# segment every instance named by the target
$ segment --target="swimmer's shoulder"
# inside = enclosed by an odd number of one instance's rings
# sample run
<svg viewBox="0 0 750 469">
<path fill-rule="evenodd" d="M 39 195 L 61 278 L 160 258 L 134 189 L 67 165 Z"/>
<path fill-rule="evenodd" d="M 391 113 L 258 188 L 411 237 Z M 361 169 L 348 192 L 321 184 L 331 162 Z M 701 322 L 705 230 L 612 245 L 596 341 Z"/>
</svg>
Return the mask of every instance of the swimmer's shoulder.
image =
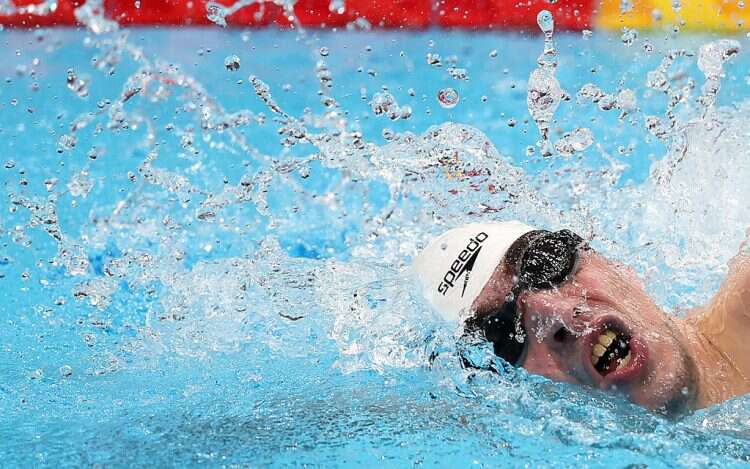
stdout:
<svg viewBox="0 0 750 469">
<path fill-rule="evenodd" d="M 706 306 L 699 308 L 691 319 L 695 320 L 699 331 L 716 347 L 745 375 L 750 377 L 750 341 L 748 337 L 750 333 L 750 255 L 741 252 L 730 261 L 728 275 L 717 293 Z"/>
</svg>

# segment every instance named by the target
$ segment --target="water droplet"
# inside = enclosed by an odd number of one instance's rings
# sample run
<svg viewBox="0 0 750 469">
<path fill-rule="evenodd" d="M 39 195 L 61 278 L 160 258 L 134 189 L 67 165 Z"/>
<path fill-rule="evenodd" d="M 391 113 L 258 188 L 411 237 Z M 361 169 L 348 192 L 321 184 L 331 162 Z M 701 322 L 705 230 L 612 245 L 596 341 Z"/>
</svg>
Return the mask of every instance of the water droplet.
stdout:
<svg viewBox="0 0 750 469">
<path fill-rule="evenodd" d="M 567 156 L 583 151 L 589 147 L 594 142 L 593 133 L 587 128 L 576 128 L 573 132 L 566 134 L 559 140 L 555 144 L 555 149 L 559 154 Z"/>
<path fill-rule="evenodd" d="M 591 38 L 593 34 L 593 33 L 591 30 L 585 29 L 582 32 L 582 38 L 585 40 L 587 40 Z"/>
<path fill-rule="evenodd" d="M 87 333 L 83 335 L 84 342 L 85 342 L 87 346 L 92 347 L 96 344 L 97 340 L 95 335 L 91 333 Z"/>
<path fill-rule="evenodd" d="M 623 28 L 623 33 L 621 37 L 621 40 L 626 47 L 630 47 L 637 40 L 638 36 L 637 30 L 627 28 Z"/>
<path fill-rule="evenodd" d="M 329 7 L 329 11 L 334 12 L 338 14 L 342 14 L 346 12 L 346 5 L 344 0 L 330 0 Z"/>
<path fill-rule="evenodd" d="M 455 107 L 458 103 L 460 99 L 458 94 L 456 90 L 452 88 L 448 87 L 449 88 L 444 88 L 438 91 L 437 98 L 440 104 L 443 108 L 450 109 Z"/>
<path fill-rule="evenodd" d="M 723 39 L 702 45 L 699 51 L 697 65 L 707 78 L 718 78 L 723 77 L 723 64 L 730 59 L 739 53 L 740 45 L 739 41 L 728 39 Z"/>
<path fill-rule="evenodd" d="M 456 80 L 462 81 L 464 80 L 468 80 L 468 73 L 466 69 L 464 68 L 460 68 L 450 67 L 447 71 L 450 76 Z"/>
<path fill-rule="evenodd" d="M 380 92 L 374 94 L 372 99 L 370 102 L 370 106 L 372 111 L 375 115 L 379 115 L 386 114 L 390 112 L 392 106 L 396 105 L 395 99 L 390 93 L 386 92 Z"/>
<path fill-rule="evenodd" d="M 86 171 L 82 171 L 73 175 L 67 185 L 68 190 L 73 197 L 81 197 L 85 198 L 94 186 L 94 182 L 89 177 L 89 173 Z"/>
<path fill-rule="evenodd" d="M 226 69 L 233 72 L 239 70 L 240 68 L 241 63 L 240 62 L 240 58 L 236 55 L 230 55 L 225 58 L 224 63 Z"/>
<path fill-rule="evenodd" d="M 59 147 L 58 151 L 60 152 L 64 150 L 72 150 L 77 144 L 77 139 L 75 135 L 70 134 L 66 134 L 61 136 L 58 141 L 58 147 Z"/>
<path fill-rule="evenodd" d="M 66 83 L 68 88 L 72 91 L 79 97 L 83 98 L 87 97 L 89 93 L 88 88 L 89 83 L 87 79 L 81 78 L 78 77 L 73 69 L 69 69 L 67 73 Z"/>
<path fill-rule="evenodd" d="M 73 370 L 71 366 L 67 365 L 63 365 L 63 366 L 59 368 L 59 372 L 62 377 L 67 378 L 73 375 Z"/>
<path fill-rule="evenodd" d="M 558 81 L 555 76 L 553 69 L 545 68 L 537 68 L 531 75 L 528 82 L 527 104 L 529 112 L 542 131 L 548 125 L 561 101 L 563 94 Z"/>
<path fill-rule="evenodd" d="M 223 27 L 227 27 L 226 18 L 227 14 L 227 10 L 224 6 L 219 4 L 215 2 L 208 2 L 206 6 L 207 19 L 212 22 Z"/>
<path fill-rule="evenodd" d="M 439 54 L 428 53 L 426 54 L 426 58 L 427 64 L 428 64 L 432 66 L 439 67 L 441 66 L 441 58 Z"/>
<path fill-rule="evenodd" d="M 547 10 L 543 10 L 538 13 L 537 18 L 538 25 L 544 34 L 552 34 L 554 31 L 554 20 L 552 14 Z"/>
</svg>

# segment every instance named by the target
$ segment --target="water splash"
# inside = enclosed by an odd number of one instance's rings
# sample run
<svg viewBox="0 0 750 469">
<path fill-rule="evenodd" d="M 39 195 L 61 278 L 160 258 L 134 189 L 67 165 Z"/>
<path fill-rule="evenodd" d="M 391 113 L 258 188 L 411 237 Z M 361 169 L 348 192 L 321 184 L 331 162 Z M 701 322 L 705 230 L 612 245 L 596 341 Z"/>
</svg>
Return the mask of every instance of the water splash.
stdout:
<svg viewBox="0 0 750 469">
<path fill-rule="evenodd" d="M 706 80 L 701 89 L 702 95 L 698 98 L 698 102 L 704 107 L 706 113 L 710 111 L 713 107 L 718 93 L 720 89 L 720 81 L 724 76 L 723 64 L 738 54 L 740 50 L 740 45 L 737 40 L 724 39 L 703 45 L 699 50 L 697 63 L 698 67 L 705 76 Z"/>
<path fill-rule="evenodd" d="M 16 178 L 5 186 L 13 195 L 1 221 L 11 240 L 34 252 L 34 260 L 0 260 L 3 275 L 17 265 L 23 288 L 45 287 L 44 304 L 13 312 L 14 323 L 31 316 L 32 337 L 56 332 L 74 336 L 91 355 L 77 364 L 54 356 L 52 369 L 30 362 L 20 375 L 40 388 L 55 379 L 88 380 L 103 375 L 116 385 L 131 380 L 138 370 L 153 370 L 164 379 L 187 369 L 207 370 L 206 388 L 228 389 L 220 374 L 225 370 L 243 384 L 230 389 L 260 394 L 263 381 L 278 376 L 300 383 L 277 363 L 297 363 L 313 381 L 347 380 L 336 372 L 375 371 L 402 395 L 413 398 L 416 385 L 427 402 L 405 407 L 413 419 L 443 404 L 449 419 L 437 421 L 440 429 L 454 430 L 458 411 L 462 430 L 477 435 L 488 428 L 515 428 L 531 421 L 523 436 L 566 442 L 563 448 L 605 448 L 682 461 L 698 461 L 708 446 L 723 457 L 746 457 L 744 441 L 724 435 L 712 440 L 701 428 L 722 432 L 746 406 L 699 414 L 683 427 L 584 390 L 572 390 L 507 369 L 488 350 L 476 349 L 477 361 L 508 374 L 474 373 L 470 379 L 457 362 L 454 334 L 415 293 L 418 289 L 398 272 L 430 236 L 463 222 L 517 217 L 545 227 L 566 226 L 582 233 L 603 252 L 639 269 L 659 303 L 685 309 L 703 301 L 715 284 L 747 218 L 747 194 L 746 103 L 736 103 L 737 110 L 714 108 L 710 121 L 695 111 L 689 79 L 672 72 L 673 60 L 689 60 L 690 53 L 671 52 L 649 82 L 650 90 L 667 98 L 667 117 L 643 116 L 648 127 L 671 148 L 648 181 L 623 183 L 624 163 L 615 157 L 593 169 L 573 158 L 561 159 L 537 171 L 498 151 L 488 137 L 470 126 L 446 123 L 420 131 L 389 132 L 386 146 L 368 141 L 368 131 L 334 97 L 335 68 L 321 60 L 313 65 L 319 102 L 296 114 L 272 82 L 251 74 L 242 99 L 259 101 L 262 111 L 234 107 L 229 113 L 194 75 L 145 53 L 123 34 L 94 37 L 89 45 L 102 76 L 126 74 L 121 87 L 99 97 L 92 86 L 88 102 L 70 97 L 86 109 L 61 116 L 63 137 L 56 136 L 66 166 L 57 179 L 20 175 L 25 160 L 15 156 L 4 165 Z M 639 115 L 635 91 L 589 85 L 578 91 L 579 101 L 630 116 Z M 593 131 L 583 127 L 564 134 L 553 146 L 561 156 L 583 151 L 593 140 Z M 731 47 L 707 48 L 701 68 L 707 79 L 721 81 L 726 61 L 716 66 L 714 54 L 732 56 Z M 198 377 L 191 373 L 184 383 L 155 397 L 200 395 Z M 248 423 L 244 400 L 220 427 L 240 430 Z M 201 439 L 220 417 L 206 404 L 194 407 L 208 416 L 194 436 Z M 397 102 L 386 90 L 369 104 L 389 116 Z M 253 146 L 270 133 L 279 137 L 281 147 L 269 155 Z M 92 215 L 73 228 L 67 221 L 73 202 Z M 131 139 L 132 152 L 123 155 L 102 136 Z M 106 164 L 122 164 L 119 174 L 108 174 L 97 166 L 106 147 Z M 525 127 L 521 117 L 500 131 L 517 132 Z M 707 214 L 721 213 L 727 224 L 706 223 Z M 376 373 L 359 373 L 350 378 L 360 392 L 363 379 Z M 498 450 L 524 451 L 525 446 L 512 441 Z M 522 435 L 496 430 L 497 441 Z M 236 162 L 230 169 L 215 166 L 223 157 Z M 380 392 L 366 408 L 383 406 Z M 56 78 L 65 94 L 65 67 Z M 418 377 L 416 381 L 397 375 L 401 368 Z M 662 167 L 671 167 L 670 178 L 658 178 Z M 122 194 L 114 190 L 118 175 L 125 185 Z M 557 59 L 543 54 L 540 69 Z M 232 360 L 261 371 L 231 367 Z M 65 382 L 56 381 L 55 392 L 65 392 Z M 425 428 L 436 427 L 432 416 L 424 421 Z M 26 195 L 35 184 L 43 194 Z M 339 381 L 330 395 L 342 395 Z M 325 58 L 315 45 L 309 53 Z M 243 425 L 230 426 L 238 414 Z M 541 22 L 547 43 L 548 22 Z M 545 118 L 554 123 L 554 110 Z"/>
<path fill-rule="evenodd" d="M 230 5 L 225 5 L 211 1 L 206 4 L 206 12 L 208 20 L 220 26 L 225 27 L 227 26 L 226 18 L 232 15 L 238 11 L 249 6 L 256 5 L 260 5 L 260 9 L 258 15 L 262 17 L 265 5 L 268 3 L 280 6 L 282 7 L 287 18 L 290 20 L 299 28 L 299 24 L 294 13 L 294 7 L 298 0 L 238 0 Z"/>
<path fill-rule="evenodd" d="M 544 35 L 544 50 L 537 60 L 538 66 L 530 75 L 527 87 L 527 105 L 529 112 L 536 123 L 542 138 L 538 145 L 542 148 L 542 156 L 552 156 L 552 150 L 549 138 L 549 129 L 552 118 L 563 97 L 563 92 L 555 75 L 557 65 L 556 52 L 553 39 L 554 29 L 554 20 L 551 13 L 543 9 L 537 16 L 537 22 Z"/>
<path fill-rule="evenodd" d="M 412 110 L 410 106 L 400 106 L 397 102 L 393 95 L 386 91 L 382 91 L 374 94 L 370 103 L 370 107 L 373 113 L 377 116 L 384 115 L 394 121 L 401 119 L 409 119 L 412 114 Z"/>
</svg>

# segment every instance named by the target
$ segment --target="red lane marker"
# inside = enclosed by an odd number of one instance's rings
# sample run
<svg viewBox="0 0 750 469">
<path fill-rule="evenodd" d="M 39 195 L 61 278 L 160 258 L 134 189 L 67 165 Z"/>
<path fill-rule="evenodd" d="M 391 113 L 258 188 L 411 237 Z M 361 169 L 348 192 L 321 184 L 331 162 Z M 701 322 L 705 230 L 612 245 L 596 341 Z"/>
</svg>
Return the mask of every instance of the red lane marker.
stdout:
<svg viewBox="0 0 750 469">
<path fill-rule="evenodd" d="M 493 24 L 495 13 L 495 0 L 442 0 L 438 2 L 433 15 L 433 24 L 443 27 L 478 28 L 490 28 Z"/>
<path fill-rule="evenodd" d="M 556 3 L 552 4 L 545 0 L 493 0 L 493 10 L 494 16 L 492 22 L 493 27 L 500 29 L 530 28 L 534 31 L 538 30 L 536 19 L 537 14 L 542 10 L 549 10 L 553 15 L 556 29 L 567 30 L 579 30 L 591 28 L 593 23 L 593 12 L 597 0 L 560 0 Z"/>
<path fill-rule="evenodd" d="M 351 8 L 345 8 L 342 13 L 330 10 L 330 0 L 298 0 L 294 7 L 295 15 L 301 25 L 313 27 L 342 27 L 357 18 L 353 14 Z M 351 3 L 348 0 L 347 4 Z"/>
<path fill-rule="evenodd" d="M 7 26 L 22 27 L 29 27 L 63 25 L 76 25 L 74 10 L 85 1 L 81 0 L 58 0 L 56 11 L 46 15 L 41 15 L 26 13 L 21 14 L 5 15 L 0 14 L 0 24 Z M 32 5 L 38 5 L 43 2 L 39 0 L 11 0 L 16 7 L 26 7 Z"/>
<path fill-rule="evenodd" d="M 347 8 L 350 8 L 354 16 L 367 20 L 373 27 L 390 28 L 414 28 L 423 29 L 431 25 L 431 0 L 346 0 Z"/>
<path fill-rule="evenodd" d="M 107 17 L 113 19 L 122 25 L 194 25 L 209 24 L 206 13 L 205 2 L 199 0 L 190 2 L 181 0 L 141 0 L 138 8 L 134 0 L 105 0 L 104 4 Z"/>
<path fill-rule="evenodd" d="M 344 0 L 344 11 L 330 11 L 330 0 L 298 0 L 294 7 L 294 15 L 301 25 L 307 27 L 343 27 L 359 18 L 368 21 L 374 28 L 426 28 L 431 26 L 469 28 L 536 28 L 536 14 L 543 9 L 552 10 L 557 28 L 578 30 L 591 27 L 594 7 L 597 0 L 558 0 L 555 4 L 545 0 Z M 104 0 L 105 15 L 123 25 L 211 25 L 206 8 L 208 0 Z M 265 26 L 290 27 L 293 21 L 281 6 L 268 1 L 241 8 L 225 18 L 229 26 L 261 27 Z M 76 24 L 74 9 L 85 0 L 58 0 L 58 8 L 50 15 L 19 14 L 0 16 L 0 25 L 27 27 Z M 39 0 L 13 0 L 16 6 L 39 4 Z M 215 0 L 222 5 L 230 7 L 236 0 Z"/>
</svg>

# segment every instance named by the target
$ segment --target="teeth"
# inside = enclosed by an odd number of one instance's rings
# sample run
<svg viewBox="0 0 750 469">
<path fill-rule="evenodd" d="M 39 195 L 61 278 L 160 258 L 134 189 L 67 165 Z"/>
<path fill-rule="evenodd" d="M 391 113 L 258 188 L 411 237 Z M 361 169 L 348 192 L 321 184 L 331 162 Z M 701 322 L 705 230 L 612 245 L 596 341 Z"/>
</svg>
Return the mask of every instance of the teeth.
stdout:
<svg viewBox="0 0 750 469">
<path fill-rule="evenodd" d="M 614 338 L 608 335 L 604 334 L 603 334 L 598 337 L 598 342 L 605 347 L 605 348 L 610 346 L 614 339 Z"/>
<path fill-rule="evenodd" d="M 630 362 L 631 358 L 631 354 L 630 352 L 622 359 L 621 359 L 616 369 L 618 370 L 625 366 Z"/>
<path fill-rule="evenodd" d="M 601 356 L 603 356 L 606 351 L 606 347 L 598 343 L 598 344 L 594 345 L 592 352 L 591 358 L 592 364 L 596 365 L 599 360 Z"/>
<path fill-rule="evenodd" d="M 598 336 L 598 343 L 594 345 L 591 357 L 591 361 L 593 365 L 597 365 L 601 357 L 604 356 L 607 350 L 617 338 L 617 334 L 613 331 L 608 329 Z M 626 357 L 619 360 L 618 369 L 628 364 L 630 360 L 630 352 Z"/>
</svg>

